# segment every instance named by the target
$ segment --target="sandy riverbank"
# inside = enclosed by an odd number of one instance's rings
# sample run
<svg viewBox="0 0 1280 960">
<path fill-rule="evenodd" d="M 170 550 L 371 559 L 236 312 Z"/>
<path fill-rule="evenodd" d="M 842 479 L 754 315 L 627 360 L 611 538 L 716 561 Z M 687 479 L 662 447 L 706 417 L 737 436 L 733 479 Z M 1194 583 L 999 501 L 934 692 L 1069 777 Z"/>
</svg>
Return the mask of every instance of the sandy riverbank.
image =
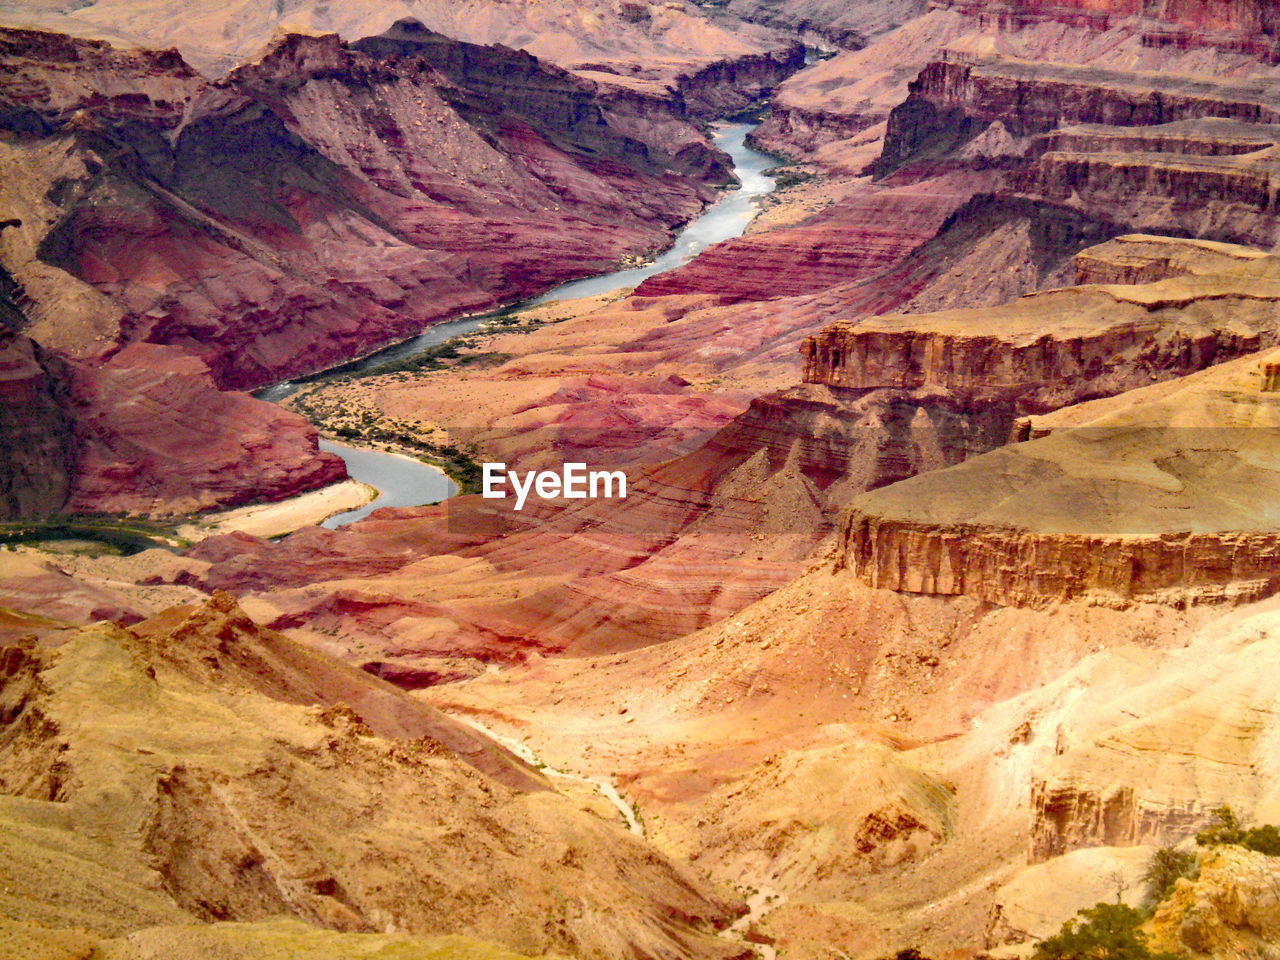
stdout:
<svg viewBox="0 0 1280 960">
<path fill-rule="evenodd" d="M 179 535 L 190 540 L 198 540 L 210 536 L 233 532 L 242 532 L 261 537 L 277 537 L 319 522 L 334 514 L 358 508 L 372 501 L 379 493 L 371 486 L 352 479 L 276 503 L 258 504 L 202 516 L 199 521 L 186 524 L 178 530 Z"/>
</svg>

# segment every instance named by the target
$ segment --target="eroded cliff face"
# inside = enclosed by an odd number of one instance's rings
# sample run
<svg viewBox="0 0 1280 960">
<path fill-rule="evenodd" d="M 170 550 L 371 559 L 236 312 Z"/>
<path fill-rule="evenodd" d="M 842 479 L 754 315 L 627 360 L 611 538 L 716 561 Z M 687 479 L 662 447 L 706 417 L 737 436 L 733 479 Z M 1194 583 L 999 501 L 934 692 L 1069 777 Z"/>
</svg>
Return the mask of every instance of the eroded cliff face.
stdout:
<svg viewBox="0 0 1280 960">
<path fill-rule="evenodd" d="M 1183 120 L 1214 117 L 1254 123 L 1274 123 L 1279 115 L 1274 107 L 1274 81 L 1259 79 L 1250 81 L 1192 80 L 1172 75 L 1138 74 L 1100 68 L 1059 64 L 1028 64 L 997 57 L 959 56 L 930 63 L 911 84 L 909 96 L 890 116 L 881 169 L 892 169 L 926 147 L 949 149 L 963 143 L 997 120 L 1015 137 L 1047 132 L 1063 124 L 1088 123 L 1116 126 L 1153 126 Z"/>
<path fill-rule="evenodd" d="M 1199 288 L 1185 280 L 1136 288 L 1072 288 L 1031 295 L 997 310 L 959 310 L 929 314 L 887 315 L 830 327 L 807 340 L 802 350 L 805 382 L 856 390 L 885 388 L 944 390 L 975 403 L 1001 403 L 1017 413 L 1045 412 L 1092 398 L 1117 394 L 1159 379 L 1169 379 L 1272 346 L 1279 341 L 1272 314 L 1280 288 L 1271 280 L 1234 284 L 1226 290 L 1209 280 Z"/>
<path fill-rule="evenodd" d="M 346 48 L 335 38 L 284 38 L 259 62 L 214 85 L 194 74 L 175 54 L 126 56 L 101 45 L 87 45 L 90 65 L 70 84 L 55 84 L 59 61 L 83 42 L 10 33 L 8 101 L 22 163 L 53 151 L 37 212 L 8 239 L 34 246 L 37 259 L 62 269 L 123 308 L 119 340 L 176 344 L 206 360 L 220 385 L 247 387 L 337 362 L 450 314 L 494 306 L 660 245 L 677 225 L 702 207 L 726 171 L 687 143 L 669 143 L 684 159 L 613 129 L 588 83 L 515 51 L 479 50 L 429 37 L 380 44 L 387 58 Z M 121 91 L 99 110 L 98 88 Z M 430 64 L 433 57 L 455 71 L 450 80 Z"/>
<path fill-rule="evenodd" d="M 854 500 L 843 524 L 841 561 L 870 583 L 892 589 L 948 595 L 965 594 L 1004 604 L 1033 604 L 1075 597 L 1092 597 L 1099 603 L 1164 602 L 1177 604 L 1252 600 L 1276 591 L 1280 541 L 1268 497 L 1276 476 L 1257 456 L 1274 441 L 1275 394 L 1264 390 L 1265 353 L 1110 400 L 1082 405 L 1077 416 L 1070 407 L 1039 422 L 1036 439 L 999 449 L 947 471 L 923 476 Z"/>
<path fill-rule="evenodd" d="M 0 472 L 0 519 L 24 518 L 52 513 L 61 507 L 67 498 L 75 460 L 75 448 L 67 415 L 58 401 L 56 375 L 51 375 L 45 364 L 60 365 L 28 339 L 10 334 L 0 334 L 0 435 L 6 454 Z"/>
<path fill-rule="evenodd" d="M 1143 45 L 1185 48 L 1200 46 L 1220 47 L 1274 60 L 1278 54 L 1277 36 L 1280 32 L 1280 15 L 1268 0 L 1233 0 L 1225 3 L 1209 4 L 1176 0 L 1020 0 L 1012 3 L 993 3 L 988 0 L 941 0 L 935 6 L 959 11 L 977 18 L 981 24 L 1015 28 L 1047 20 L 1097 30 L 1106 30 L 1132 18 L 1140 18 Z"/>
</svg>

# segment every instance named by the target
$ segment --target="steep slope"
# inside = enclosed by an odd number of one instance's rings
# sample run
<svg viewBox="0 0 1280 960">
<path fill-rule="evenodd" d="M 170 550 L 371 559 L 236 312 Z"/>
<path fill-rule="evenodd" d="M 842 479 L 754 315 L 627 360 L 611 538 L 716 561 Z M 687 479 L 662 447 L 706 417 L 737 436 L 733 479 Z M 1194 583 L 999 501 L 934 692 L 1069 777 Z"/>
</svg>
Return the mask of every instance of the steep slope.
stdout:
<svg viewBox="0 0 1280 960">
<path fill-rule="evenodd" d="M 738 22 L 716 23 L 694 4 L 685 2 L 573 3 L 524 0 L 515 4 L 478 0 L 450 4 L 436 0 L 406 0 L 391 7 L 367 0 L 335 6 L 310 0 L 243 0 L 233 5 L 206 2 L 188 5 L 181 14 L 155 0 L 101 0 L 87 7 L 72 3 L 0 4 L 0 22 L 147 46 L 175 46 L 201 70 L 217 76 L 253 56 L 279 32 L 335 33 L 350 40 L 385 31 L 396 19 L 412 18 L 441 33 L 476 44 L 503 44 L 608 82 L 646 87 L 661 97 L 686 84 L 721 80 L 714 73 L 738 62 L 750 69 L 753 58 L 785 46 L 775 33 Z"/>
<path fill-rule="evenodd" d="M 9 159 L 26 171 L 10 201 L 22 224 L 4 232 L 12 273 L 33 301 L 34 335 L 43 339 L 65 289 L 85 284 L 119 311 L 84 327 L 72 344 L 98 355 L 136 339 L 177 345 L 205 359 L 221 385 L 246 387 L 336 362 L 451 314 L 494 306 L 662 244 L 675 226 L 701 208 L 725 173 L 704 150 L 679 162 L 693 174 L 672 172 L 673 157 L 612 129 L 590 84 L 517 52 L 452 50 L 472 67 L 455 81 L 434 70 L 429 59 L 458 46 L 431 37 L 382 48 L 382 56 L 351 51 L 334 38 L 282 38 L 261 61 L 214 85 L 195 74 L 174 54 L 128 53 L 52 35 L 8 31 L 4 47 L 10 79 L 3 89 L 13 131 Z M 58 285 L 48 282 L 50 266 L 64 272 Z"/>
<path fill-rule="evenodd" d="M 61 359 L 22 336 L 10 336 L 3 350 L 5 394 L 0 430 L 6 450 L 0 519 L 29 519 L 59 513 L 111 513 L 122 511 L 165 516 L 262 499 L 279 500 L 346 477 L 341 459 L 318 451 L 316 431 L 302 418 L 244 395 L 216 391 L 203 364 L 168 348 L 135 345 L 100 367 Z"/>
<path fill-rule="evenodd" d="M 132 934 L 134 948 L 175 935 L 144 928 L 218 920 L 261 920 L 284 912 L 319 927 L 356 933 L 395 929 L 419 935 L 466 934 L 531 952 L 567 952 L 586 957 L 725 957 L 739 952 L 709 931 L 730 918 L 730 908 L 701 882 L 613 824 L 546 789 L 540 778 L 481 737 L 370 678 L 257 628 L 222 597 L 202 610 L 177 611 L 128 631 L 105 624 L 83 631 L 50 652 L 21 646 L 4 650 L 5 737 L 0 752 L 6 890 L 0 908 L 8 920 L 59 928 L 74 926 L 99 937 Z M 57 851 L 37 890 L 28 873 L 42 849 Z M 483 775 L 457 757 L 460 748 L 496 774 Z M 360 712 L 336 700 L 360 701 Z"/>
</svg>

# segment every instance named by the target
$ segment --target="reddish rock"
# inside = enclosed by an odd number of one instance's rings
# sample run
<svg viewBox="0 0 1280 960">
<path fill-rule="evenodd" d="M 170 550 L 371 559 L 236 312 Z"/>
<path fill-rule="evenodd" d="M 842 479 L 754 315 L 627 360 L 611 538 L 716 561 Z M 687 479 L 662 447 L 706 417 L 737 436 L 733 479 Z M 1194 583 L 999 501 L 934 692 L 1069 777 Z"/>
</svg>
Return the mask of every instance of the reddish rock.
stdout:
<svg viewBox="0 0 1280 960">
<path fill-rule="evenodd" d="M 129 512 L 159 514 L 179 514 L 261 500 L 278 500 L 346 478 L 345 464 L 336 455 L 319 452 L 317 432 L 304 418 L 245 395 L 215 390 L 202 363 L 171 349 L 138 343 L 103 366 L 69 365 L 66 409 L 73 422 L 77 446 L 75 475 L 65 508 L 72 512 Z"/>
<path fill-rule="evenodd" d="M 173 344 L 205 360 L 220 386 L 251 387 L 347 359 L 442 318 L 529 296 L 561 281 L 606 269 L 624 257 L 658 248 L 709 199 L 726 170 L 687 138 L 665 132 L 651 143 L 633 137 L 635 121 L 614 129 L 593 84 L 516 51 L 470 47 L 430 35 L 370 42 L 367 53 L 343 45 L 334 37 L 284 37 L 259 61 L 214 84 L 196 75 L 175 54 L 125 54 L 101 45 L 26 32 L 8 40 L 7 125 L 39 136 L 74 134 L 64 145 L 84 171 L 48 192 L 60 212 L 55 224 L 31 226 L 43 257 L 123 306 L 122 340 Z M 83 52 L 86 66 L 69 85 L 59 82 L 62 61 Z M 119 91 L 105 110 L 97 89 Z M 27 140 L 33 158 L 43 141 Z"/>
<path fill-rule="evenodd" d="M 0 520 L 38 516 L 57 511 L 66 500 L 75 457 L 75 449 L 67 416 L 57 397 L 59 365 L 27 338 L 0 333 L 0 443 L 6 454 L 0 462 Z"/>
</svg>

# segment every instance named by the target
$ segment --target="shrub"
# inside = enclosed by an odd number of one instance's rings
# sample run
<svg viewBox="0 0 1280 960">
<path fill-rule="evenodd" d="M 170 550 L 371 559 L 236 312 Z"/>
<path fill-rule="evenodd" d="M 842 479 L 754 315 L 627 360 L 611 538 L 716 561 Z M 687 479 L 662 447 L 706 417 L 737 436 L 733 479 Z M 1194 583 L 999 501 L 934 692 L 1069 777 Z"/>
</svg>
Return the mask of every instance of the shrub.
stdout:
<svg viewBox="0 0 1280 960">
<path fill-rule="evenodd" d="M 1033 956 L 1034 960 L 1177 960 L 1176 955 L 1167 953 L 1152 954 L 1147 948 L 1145 934 L 1138 928 L 1145 916 L 1138 910 L 1123 904 L 1100 903 L 1093 907 L 1079 911 L 1076 917 L 1065 922 L 1059 933 L 1037 944 Z"/>
<path fill-rule="evenodd" d="M 1241 845 L 1251 850 L 1271 856 L 1280 856 L 1280 828 L 1269 824 L 1247 830 L 1241 841 Z"/>
<path fill-rule="evenodd" d="M 1244 836 L 1244 832 L 1235 814 L 1229 806 L 1223 805 L 1211 810 L 1211 818 L 1209 826 L 1196 834 L 1196 843 L 1205 846 L 1220 844 L 1239 844 Z"/>
<path fill-rule="evenodd" d="M 1190 853 L 1177 850 L 1171 847 L 1161 847 L 1154 852 L 1146 867 L 1142 878 L 1147 888 L 1148 903 L 1155 904 L 1163 900 L 1171 893 L 1178 878 L 1192 876 L 1195 869 L 1195 857 Z"/>
</svg>

